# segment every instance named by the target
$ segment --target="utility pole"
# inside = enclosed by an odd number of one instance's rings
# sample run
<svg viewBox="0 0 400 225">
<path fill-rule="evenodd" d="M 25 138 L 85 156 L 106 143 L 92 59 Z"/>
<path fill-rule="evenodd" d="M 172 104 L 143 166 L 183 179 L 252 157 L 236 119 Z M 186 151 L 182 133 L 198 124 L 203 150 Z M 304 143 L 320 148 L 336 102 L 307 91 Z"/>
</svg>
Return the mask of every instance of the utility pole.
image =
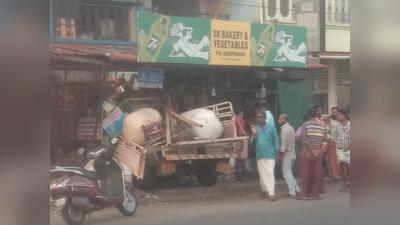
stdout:
<svg viewBox="0 0 400 225">
<path fill-rule="evenodd" d="M 264 13 L 263 15 L 264 9 L 264 0 L 259 0 L 260 2 L 260 23 L 263 23 L 264 21 Z"/>
<path fill-rule="evenodd" d="M 320 52 L 325 52 L 326 50 L 326 0 L 320 0 L 320 13 L 319 11 L 320 19 Z"/>
</svg>

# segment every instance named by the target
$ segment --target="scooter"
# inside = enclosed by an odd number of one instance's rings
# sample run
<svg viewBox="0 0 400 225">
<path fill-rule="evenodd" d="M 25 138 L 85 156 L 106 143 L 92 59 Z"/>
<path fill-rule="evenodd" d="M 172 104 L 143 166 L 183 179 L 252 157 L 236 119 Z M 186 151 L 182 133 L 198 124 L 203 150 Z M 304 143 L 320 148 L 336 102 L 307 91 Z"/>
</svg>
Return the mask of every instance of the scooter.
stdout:
<svg viewBox="0 0 400 225">
<path fill-rule="evenodd" d="M 91 160 L 85 168 L 75 167 L 54 167 L 50 169 L 50 202 L 53 206 L 53 211 L 60 212 L 66 223 L 70 225 L 82 225 L 86 219 L 86 215 L 111 207 L 117 207 L 124 216 L 132 216 L 136 213 L 137 207 L 137 200 L 135 195 L 132 191 L 132 172 L 128 166 L 122 165 L 112 158 L 118 144 L 118 138 L 110 136 L 105 136 L 101 142 L 93 147 L 87 154 L 87 159 Z M 84 154 L 86 150 L 80 149 L 78 154 Z M 95 171 L 87 170 L 91 167 Z"/>
</svg>

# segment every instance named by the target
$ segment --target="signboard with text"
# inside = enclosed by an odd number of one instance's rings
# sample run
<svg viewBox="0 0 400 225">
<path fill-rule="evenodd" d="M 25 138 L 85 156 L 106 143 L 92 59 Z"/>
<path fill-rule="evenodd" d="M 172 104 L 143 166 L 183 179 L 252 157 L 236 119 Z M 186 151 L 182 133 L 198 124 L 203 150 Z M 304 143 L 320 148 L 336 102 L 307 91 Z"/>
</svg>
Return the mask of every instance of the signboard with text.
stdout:
<svg viewBox="0 0 400 225">
<path fill-rule="evenodd" d="M 162 89 L 163 87 L 164 78 L 163 71 L 162 69 L 144 68 L 138 68 L 138 81 L 139 87 L 143 88 L 147 88 Z"/>
<path fill-rule="evenodd" d="M 93 123 L 79 123 L 81 124 L 77 124 L 77 139 L 80 140 L 92 140 L 95 127 L 95 124 Z M 95 135 L 95 140 L 101 140 L 103 136 L 103 129 L 100 123 L 97 127 L 97 131 Z"/>
<path fill-rule="evenodd" d="M 307 54 L 306 43 L 306 38 L 307 32 L 305 27 L 286 26 L 227 21 L 223 20 L 213 20 L 194 18 L 176 17 L 161 15 L 157 15 L 142 13 L 139 17 L 139 34 L 138 39 L 139 53 L 138 62 L 145 62 L 174 63 L 244 66 L 301 67 L 306 67 L 306 58 Z"/>
</svg>

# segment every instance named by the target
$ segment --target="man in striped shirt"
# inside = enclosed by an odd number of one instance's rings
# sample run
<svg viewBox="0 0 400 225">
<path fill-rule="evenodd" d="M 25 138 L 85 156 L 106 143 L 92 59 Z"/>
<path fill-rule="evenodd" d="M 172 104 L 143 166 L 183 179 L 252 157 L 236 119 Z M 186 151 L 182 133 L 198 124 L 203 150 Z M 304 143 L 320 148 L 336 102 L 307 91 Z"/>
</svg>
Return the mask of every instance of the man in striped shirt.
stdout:
<svg viewBox="0 0 400 225">
<path fill-rule="evenodd" d="M 319 191 L 321 186 L 322 178 L 321 180 L 322 172 L 322 158 L 327 146 L 327 138 L 326 134 L 325 127 L 319 123 L 316 119 L 317 113 L 315 109 L 308 110 L 309 121 L 303 124 L 301 137 L 303 142 L 303 149 L 302 153 L 304 157 L 302 161 L 302 195 L 296 199 L 301 200 L 316 200 L 320 199 L 319 195 Z"/>
</svg>

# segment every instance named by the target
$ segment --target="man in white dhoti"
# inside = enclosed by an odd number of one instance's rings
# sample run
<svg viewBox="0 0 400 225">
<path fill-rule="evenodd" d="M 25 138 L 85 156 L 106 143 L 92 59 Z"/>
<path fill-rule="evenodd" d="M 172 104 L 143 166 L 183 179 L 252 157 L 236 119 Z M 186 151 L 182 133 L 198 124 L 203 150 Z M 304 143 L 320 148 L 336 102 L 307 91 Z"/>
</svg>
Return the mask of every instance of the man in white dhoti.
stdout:
<svg viewBox="0 0 400 225">
<path fill-rule="evenodd" d="M 258 124 L 255 128 L 257 132 L 252 135 L 251 142 L 256 145 L 256 153 L 257 165 L 260 178 L 260 181 L 263 193 L 262 192 L 262 197 L 266 198 L 268 193 L 270 201 L 276 201 L 275 192 L 275 179 L 274 175 L 275 161 L 275 157 L 278 151 L 280 150 L 279 139 L 275 126 L 273 125 L 266 124 L 266 113 L 263 111 L 259 111 L 256 116 L 256 120 Z"/>
</svg>

